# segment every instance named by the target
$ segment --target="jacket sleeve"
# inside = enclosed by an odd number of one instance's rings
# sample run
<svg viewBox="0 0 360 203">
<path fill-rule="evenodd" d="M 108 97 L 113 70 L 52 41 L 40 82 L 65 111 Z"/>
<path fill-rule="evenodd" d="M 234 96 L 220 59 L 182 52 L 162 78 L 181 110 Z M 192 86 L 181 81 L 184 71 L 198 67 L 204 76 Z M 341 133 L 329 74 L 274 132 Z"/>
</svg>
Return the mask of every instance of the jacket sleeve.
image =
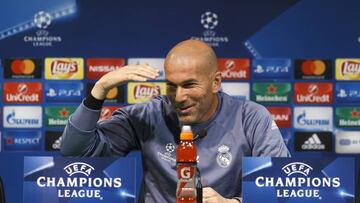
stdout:
<svg viewBox="0 0 360 203">
<path fill-rule="evenodd" d="M 60 148 L 61 154 L 65 156 L 125 156 L 129 151 L 139 149 L 140 145 L 138 137 L 146 130 L 147 125 L 144 125 L 146 118 L 146 113 L 144 105 L 131 106 L 121 109 L 116 110 L 110 118 L 102 122 L 98 122 L 100 115 L 100 110 L 94 110 L 87 107 L 82 103 L 70 117 L 68 123 L 65 128 L 62 137 Z M 138 116 L 131 117 L 135 114 Z"/>
<path fill-rule="evenodd" d="M 284 142 L 281 134 L 276 124 L 271 115 L 264 106 L 251 102 L 246 105 L 245 109 L 244 118 L 244 124 L 245 134 L 252 149 L 252 156 L 258 156 L 281 157 L 290 157 L 290 154 Z"/>
</svg>

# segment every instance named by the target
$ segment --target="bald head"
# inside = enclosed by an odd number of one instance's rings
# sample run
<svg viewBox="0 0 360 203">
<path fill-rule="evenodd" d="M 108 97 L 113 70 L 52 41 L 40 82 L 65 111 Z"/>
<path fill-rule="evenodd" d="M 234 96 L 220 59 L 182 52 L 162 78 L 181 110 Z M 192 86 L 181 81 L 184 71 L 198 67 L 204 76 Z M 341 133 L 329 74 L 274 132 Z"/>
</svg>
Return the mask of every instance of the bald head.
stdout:
<svg viewBox="0 0 360 203">
<path fill-rule="evenodd" d="M 180 64 L 184 64 L 182 65 L 187 66 L 190 64 L 197 63 L 198 70 L 197 71 L 209 73 L 214 73 L 218 70 L 217 59 L 216 55 L 211 47 L 205 43 L 201 41 L 197 40 L 186 40 L 179 43 L 172 48 L 167 55 L 165 61 L 165 69 L 171 68 L 171 64 L 175 63 Z"/>
</svg>

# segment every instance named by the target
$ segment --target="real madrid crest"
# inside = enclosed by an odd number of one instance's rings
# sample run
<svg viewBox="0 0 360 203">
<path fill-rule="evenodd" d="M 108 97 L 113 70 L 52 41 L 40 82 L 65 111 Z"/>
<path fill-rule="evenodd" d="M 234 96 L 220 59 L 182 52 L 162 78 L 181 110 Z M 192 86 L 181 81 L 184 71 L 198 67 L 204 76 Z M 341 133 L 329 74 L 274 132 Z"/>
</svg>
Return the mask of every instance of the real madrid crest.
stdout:
<svg viewBox="0 0 360 203">
<path fill-rule="evenodd" d="M 232 156 L 230 152 L 229 153 L 230 148 L 229 147 L 225 145 L 221 145 L 218 149 L 217 162 L 219 166 L 225 168 L 229 166 L 232 160 Z"/>
</svg>

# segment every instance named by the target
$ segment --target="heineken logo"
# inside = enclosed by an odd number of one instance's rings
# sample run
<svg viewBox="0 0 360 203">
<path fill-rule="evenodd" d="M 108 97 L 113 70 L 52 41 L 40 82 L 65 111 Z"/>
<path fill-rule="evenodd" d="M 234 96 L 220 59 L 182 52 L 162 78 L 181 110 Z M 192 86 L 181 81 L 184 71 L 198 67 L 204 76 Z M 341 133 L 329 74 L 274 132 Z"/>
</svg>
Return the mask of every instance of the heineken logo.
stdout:
<svg viewBox="0 0 360 203">
<path fill-rule="evenodd" d="M 253 84 L 252 93 L 252 100 L 253 100 L 260 103 L 289 103 L 290 101 L 291 86 L 290 83 L 255 83 Z"/>
<path fill-rule="evenodd" d="M 360 115 L 359 117 L 360 111 L 360 107 L 337 107 L 336 110 L 336 123 L 337 127 L 360 127 Z"/>
<path fill-rule="evenodd" d="M 51 127 L 52 126 L 64 126 L 67 124 L 69 116 L 75 111 L 76 107 L 68 106 L 55 106 L 53 107 L 46 107 L 45 110 L 46 121 L 46 125 Z"/>
</svg>

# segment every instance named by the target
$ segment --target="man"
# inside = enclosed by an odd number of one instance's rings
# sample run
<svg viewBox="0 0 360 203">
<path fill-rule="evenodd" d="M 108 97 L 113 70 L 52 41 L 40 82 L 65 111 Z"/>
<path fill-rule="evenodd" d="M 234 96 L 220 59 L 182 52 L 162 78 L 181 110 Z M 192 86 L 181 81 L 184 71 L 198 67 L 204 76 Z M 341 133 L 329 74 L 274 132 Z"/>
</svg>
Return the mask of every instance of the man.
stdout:
<svg viewBox="0 0 360 203">
<path fill-rule="evenodd" d="M 221 91 L 221 74 L 218 69 L 216 54 L 208 45 L 200 41 L 192 40 L 186 40 L 176 45 L 168 54 L 165 60 L 165 76 L 167 83 L 167 96 L 160 96 L 147 102 L 126 107 L 116 110 L 110 119 L 97 123 L 99 117 L 102 104 L 108 91 L 112 88 L 130 81 L 144 81 L 155 78 L 159 75 L 156 69 L 146 66 L 126 66 L 103 76 L 94 86 L 91 93 L 71 116 L 63 134 L 61 152 L 66 156 L 72 155 L 87 156 L 123 156 L 132 150 L 142 150 L 145 190 L 145 202 L 175 202 L 176 183 L 177 179 L 175 151 L 170 146 L 176 146 L 181 125 L 186 124 L 191 125 L 194 133 L 201 136 L 196 141 L 199 159 L 198 166 L 202 176 L 204 202 L 238 202 L 241 195 L 241 161 L 243 156 L 290 156 L 279 131 L 267 110 L 262 106 L 250 101 L 237 101 Z"/>
</svg>

